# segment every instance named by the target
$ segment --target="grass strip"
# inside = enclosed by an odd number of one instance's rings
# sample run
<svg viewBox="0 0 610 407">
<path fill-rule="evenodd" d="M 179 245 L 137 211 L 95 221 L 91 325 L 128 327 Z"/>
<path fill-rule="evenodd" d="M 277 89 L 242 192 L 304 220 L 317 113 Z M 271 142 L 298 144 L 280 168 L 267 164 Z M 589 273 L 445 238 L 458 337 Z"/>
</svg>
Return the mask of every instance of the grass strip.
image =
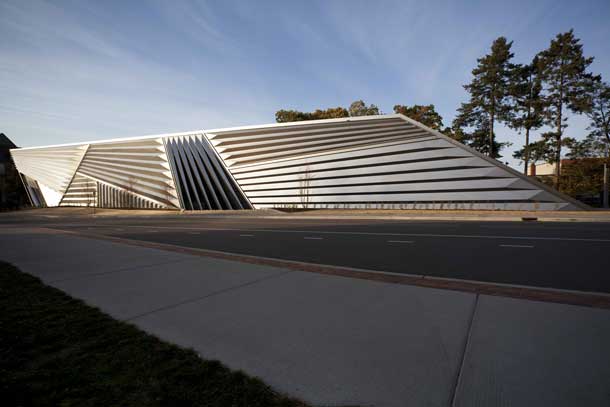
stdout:
<svg viewBox="0 0 610 407">
<path fill-rule="evenodd" d="M 79 300 L 75 299 L 6 263 L 0 262 L 0 399 L 5 406 L 247 406 L 283 407 L 306 406 L 302 402 L 277 393 L 259 379 L 250 377 L 239 371 L 233 371 L 218 362 L 200 358 L 195 351 L 172 345 L 142 331 L 130 324 L 118 321 Z"/>
</svg>

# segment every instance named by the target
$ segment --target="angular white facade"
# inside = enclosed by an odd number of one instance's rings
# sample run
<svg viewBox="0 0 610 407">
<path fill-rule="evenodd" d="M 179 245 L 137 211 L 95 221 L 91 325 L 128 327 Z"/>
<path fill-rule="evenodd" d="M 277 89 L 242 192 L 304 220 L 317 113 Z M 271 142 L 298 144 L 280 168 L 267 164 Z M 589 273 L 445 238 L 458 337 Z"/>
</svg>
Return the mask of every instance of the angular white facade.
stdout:
<svg viewBox="0 0 610 407">
<path fill-rule="evenodd" d="M 396 114 L 219 129 L 78 144 L 10 150 L 34 205 L 40 205 L 156 208 L 209 209 L 294 208 L 436 209 L 555 210 L 580 210 L 586 206 L 520 173 L 402 115 Z"/>
</svg>

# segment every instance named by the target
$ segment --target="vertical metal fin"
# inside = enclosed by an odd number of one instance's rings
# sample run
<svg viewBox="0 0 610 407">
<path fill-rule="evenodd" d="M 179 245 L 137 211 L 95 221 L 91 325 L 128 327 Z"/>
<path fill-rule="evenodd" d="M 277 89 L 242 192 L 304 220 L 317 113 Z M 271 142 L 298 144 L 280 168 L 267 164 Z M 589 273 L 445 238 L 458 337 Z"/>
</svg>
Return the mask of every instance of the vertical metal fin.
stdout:
<svg viewBox="0 0 610 407">
<path fill-rule="evenodd" d="M 223 164 L 212 150 L 204 136 L 200 134 L 192 134 L 192 135 L 176 136 L 169 137 L 164 140 L 169 163 L 176 183 L 176 190 L 179 195 L 179 199 L 185 209 L 189 210 L 204 209 L 217 209 L 224 210 L 250 208 L 249 204 L 230 175 L 226 171 Z"/>
</svg>

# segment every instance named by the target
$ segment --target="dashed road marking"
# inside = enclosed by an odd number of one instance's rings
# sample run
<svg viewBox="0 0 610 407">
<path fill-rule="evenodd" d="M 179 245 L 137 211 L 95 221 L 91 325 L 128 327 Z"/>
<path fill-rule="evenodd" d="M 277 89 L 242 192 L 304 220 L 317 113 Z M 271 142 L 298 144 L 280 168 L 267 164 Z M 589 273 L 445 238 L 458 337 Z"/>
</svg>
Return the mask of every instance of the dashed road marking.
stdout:
<svg viewBox="0 0 610 407">
<path fill-rule="evenodd" d="M 308 236 L 304 237 L 304 239 L 309 240 L 323 240 L 323 238 L 321 237 L 306 237 Z"/>
<path fill-rule="evenodd" d="M 391 243 L 403 243 L 408 244 L 413 243 L 413 241 L 399 240 L 390 240 L 386 242 Z"/>
<path fill-rule="evenodd" d="M 534 246 L 532 245 L 515 245 L 501 244 L 500 247 L 515 248 L 534 248 Z"/>
<path fill-rule="evenodd" d="M 252 237 L 255 235 L 251 234 L 241 234 L 238 236 L 245 237 Z"/>
<path fill-rule="evenodd" d="M 406 237 L 441 238 L 478 239 L 490 239 L 501 240 L 506 239 L 510 240 L 541 241 L 571 241 L 597 243 L 610 243 L 610 239 L 596 238 L 556 237 L 518 236 L 488 235 L 439 234 L 425 233 L 393 233 L 371 232 L 341 231 L 317 230 L 255 229 L 251 229 L 248 231 L 266 233 L 295 233 L 299 234 L 310 233 L 314 233 L 326 235 L 354 235 L 369 236 Z M 201 227 L 197 227 L 198 230 L 213 231 L 243 231 L 243 229 L 221 227 L 223 228 Z M 188 230 L 196 229 L 193 227 L 158 226 L 159 229 Z M 126 225 L 135 228 L 145 228 L 151 226 L 137 225 Z"/>
</svg>

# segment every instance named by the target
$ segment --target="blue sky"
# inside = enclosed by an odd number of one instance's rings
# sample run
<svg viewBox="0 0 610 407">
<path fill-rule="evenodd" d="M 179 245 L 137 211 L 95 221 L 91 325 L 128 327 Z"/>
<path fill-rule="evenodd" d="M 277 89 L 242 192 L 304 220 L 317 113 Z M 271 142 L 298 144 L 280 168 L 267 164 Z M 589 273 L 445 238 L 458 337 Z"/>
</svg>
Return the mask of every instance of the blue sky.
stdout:
<svg viewBox="0 0 610 407">
<path fill-rule="evenodd" d="M 378 105 L 385 112 L 391 112 L 394 104 L 434 104 L 449 125 L 459 104 L 468 97 L 461 86 L 468 82 L 477 58 L 487 52 L 493 39 L 502 35 L 514 41 L 515 62 L 527 62 L 558 33 L 573 28 L 584 45 L 585 54 L 596 58 L 590 69 L 610 80 L 610 2 L 606 1 L 406 1 L 219 1 L 209 2 L 149 1 L 1 1 L 0 6 L 0 130 L 21 146 L 29 146 L 272 122 L 277 109 L 312 110 L 319 107 L 347 106 L 358 98 Z M 568 134 L 579 138 L 586 134 L 587 119 L 578 116 L 570 118 Z M 499 129 L 498 137 L 519 147 L 522 137 L 507 129 Z"/>
</svg>

